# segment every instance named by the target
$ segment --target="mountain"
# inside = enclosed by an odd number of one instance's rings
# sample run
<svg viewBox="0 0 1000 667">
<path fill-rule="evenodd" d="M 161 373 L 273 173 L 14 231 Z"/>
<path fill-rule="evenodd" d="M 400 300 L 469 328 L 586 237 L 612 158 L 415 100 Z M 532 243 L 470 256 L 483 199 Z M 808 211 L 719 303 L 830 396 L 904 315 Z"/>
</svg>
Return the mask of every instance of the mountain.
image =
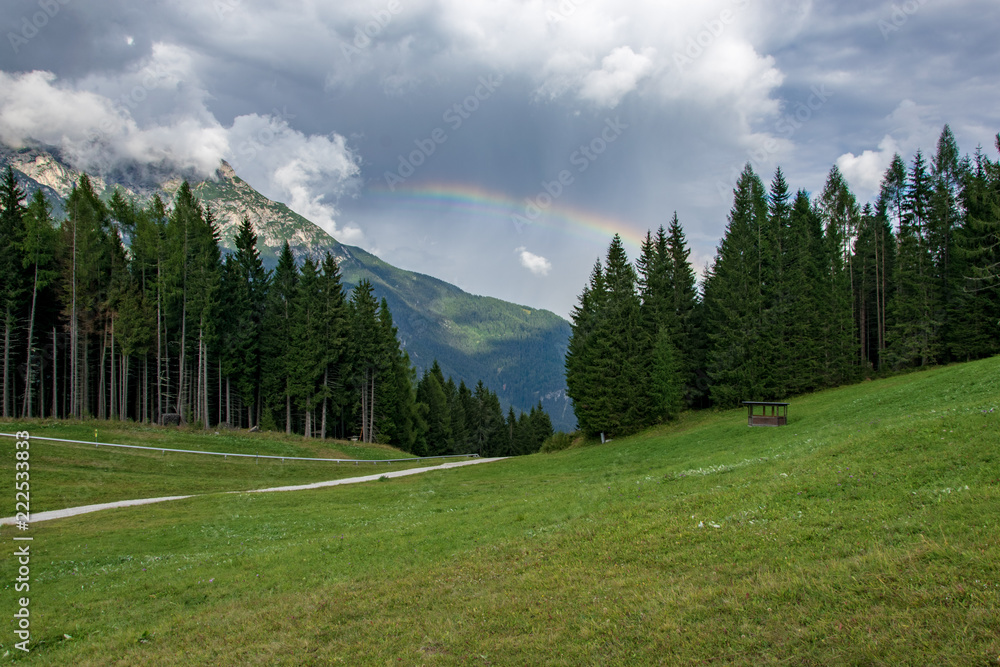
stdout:
<svg viewBox="0 0 1000 667">
<path fill-rule="evenodd" d="M 165 169 L 124 165 L 90 175 L 95 189 L 106 199 L 117 189 L 142 202 L 159 193 L 168 202 L 186 177 L 195 193 L 216 216 L 222 248 L 230 250 L 240 220 L 246 214 L 257 232 L 263 261 L 272 268 L 285 240 L 299 260 L 307 256 L 319 259 L 328 251 L 338 260 L 348 290 L 365 278 L 373 284 L 377 298 L 387 299 L 403 345 L 421 374 L 436 359 L 445 373 L 472 386 L 481 378 L 505 403 L 525 412 L 541 401 L 557 429 L 568 430 L 575 428 L 575 417 L 566 393 L 563 363 L 570 331 L 569 323 L 549 311 L 534 309 L 489 297 L 473 295 L 433 277 L 396 268 L 361 248 L 341 244 L 319 227 L 281 203 L 270 200 L 240 178 L 224 161 L 213 179 L 201 180 Z M 69 166 L 54 148 L 40 147 L 13 149 L 0 146 L 0 165 L 11 164 L 29 195 L 41 188 L 52 203 L 56 216 L 81 173 Z"/>
</svg>

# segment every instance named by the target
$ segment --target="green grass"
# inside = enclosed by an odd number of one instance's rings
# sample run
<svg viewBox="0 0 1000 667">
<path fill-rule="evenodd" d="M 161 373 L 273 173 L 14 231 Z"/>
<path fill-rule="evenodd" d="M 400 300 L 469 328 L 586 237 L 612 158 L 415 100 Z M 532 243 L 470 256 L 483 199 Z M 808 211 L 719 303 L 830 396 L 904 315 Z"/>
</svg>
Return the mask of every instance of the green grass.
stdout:
<svg viewBox="0 0 1000 667">
<path fill-rule="evenodd" d="M 31 446 L 31 508 L 34 513 L 96 503 L 164 496 L 247 490 L 336 479 L 433 464 L 426 462 L 357 465 L 312 461 L 284 461 L 273 459 L 222 458 L 211 456 L 93 446 L 37 440 Z M 251 433 L 236 431 L 205 431 L 95 421 L 73 422 L 0 420 L 0 433 L 27 430 L 32 436 L 177 449 L 293 457 L 380 460 L 411 457 L 408 453 L 383 445 L 368 445 L 328 440 L 306 440 L 299 436 L 270 433 Z M 0 458 L 0 473 L 13 489 L 14 457 L 10 455 Z M 13 445 L 13 439 L 3 437 L 2 445 L 7 452 Z M 0 510 L 1 516 L 14 516 L 12 504 L 9 513 Z"/>
<path fill-rule="evenodd" d="M 686 415 L 679 423 L 612 443 L 375 483 L 295 493 L 216 495 L 139 508 L 113 510 L 32 526 L 32 653 L 13 652 L 10 630 L 0 637 L 9 659 L 41 664 L 479 664 L 510 665 L 721 664 L 997 665 L 1000 652 L 1000 358 L 828 391 L 792 400 L 787 428 L 749 429 L 743 411 Z M 16 595 L 6 582 L 0 609 L 13 613 Z M 0 581 L 13 583 L 16 565 L 4 558 Z"/>
</svg>

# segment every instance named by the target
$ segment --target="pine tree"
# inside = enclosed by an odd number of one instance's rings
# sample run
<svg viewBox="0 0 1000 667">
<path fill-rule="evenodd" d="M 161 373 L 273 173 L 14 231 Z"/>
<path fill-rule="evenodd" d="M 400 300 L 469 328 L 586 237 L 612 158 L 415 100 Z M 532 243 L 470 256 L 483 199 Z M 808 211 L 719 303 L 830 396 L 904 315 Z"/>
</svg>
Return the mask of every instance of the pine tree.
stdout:
<svg viewBox="0 0 1000 667">
<path fill-rule="evenodd" d="M 760 227 L 766 226 L 767 206 L 763 184 L 748 163 L 737 182 L 726 232 L 705 282 L 706 329 L 709 333 L 710 345 L 708 360 L 708 373 L 712 381 L 711 398 L 716 405 L 731 407 L 743 400 L 761 400 L 766 398 L 766 373 L 760 362 L 764 355 L 763 326 L 767 304 L 764 298 L 768 270 L 760 243 L 766 238 Z"/>
<path fill-rule="evenodd" d="M 44 391 L 43 357 L 35 354 L 39 317 L 39 297 L 51 303 L 53 299 L 47 288 L 58 276 L 55 263 L 56 235 L 52 222 L 50 206 L 40 189 L 36 191 L 23 216 L 24 236 L 21 248 L 22 266 L 29 271 L 31 282 L 31 293 L 25 358 L 26 378 L 22 414 L 29 418 L 34 417 L 34 388 L 37 380 L 40 391 Z M 44 416 L 44 401 L 39 398 L 39 416 Z"/>
<path fill-rule="evenodd" d="M 858 361 L 858 334 L 854 331 L 855 273 L 852 261 L 854 244 L 860 216 L 856 200 L 838 168 L 833 166 L 816 206 L 824 227 L 824 252 L 823 275 L 827 284 L 823 344 L 825 352 L 826 386 L 836 386 L 854 378 Z"/>
<path fill-rule="evenodd" d="M 384 297 L 379 304 L 378 317 L 380 353 L 379 382 L 378 389 L 379 403 L 382 407 L 377 417 L 376 430 L 379 435 L 379 441 L 389 443 L 408 451 L 412 450 L 415 444 L 417 435 L 417 410 L 414 386 L 415 371 L 412 367 L 408 355 L 401 348 L 397 331 L 387 302 Z"/>
<path fill-rule="evenodd" d="M 306 258 L 302 265 L 292 304 L 289 327 L 291 336 L 287 343 L 287 355 L 289 366 L 289 386 L 293 401 L 304 415 L 303 431 L 306 438 L 313 437 L 314 425 L 313 417 L 321 395 L 321 387 L 324 370 L 325 352 L 323 345 L 326 331 L 325 305 L 321 287 L 321 277 L 316 265 L 311 258 Z"/>
<path fill-rule="evenodd" d="M 283 247 L 268 291 L 262 325 L 262 394 L 265 400 L 265 412 L 260 416 L 262 428 L 265 424 L 265 417 L 269 416 L 268 420 L 278 425 L 276 415 L 283 415 L 282 423 L 287 434 L 292 432 L 292 413 L 291 368 L 287 354 L 287 346 L 291 336 L 291 316 L 298 283 L 298 271 L 287 241 Z"/>
<path fill-rule="evenodd" d="M 671 305 L 676 328 L 671 332 L 671 342 L 676 352 L 676 363 L 686 401 L 691 406 L 697 405 L 702 399 L 703 390 L 699 388 L 697 377 L 703 366 L 704 358 L 704 348 L 699 343 L 699 304 L 695 274 L 689 261 L 690 253 L 682 227 L 675 212 L 668 229 L 664 250 L 671 264 L 670 273 L 672 277 L 672 294 Z"/>
<path fill-rule="evenodd" d="M 348 310 L 339 267 L 334 257 L 327 252 L 322 263 L 321 291 L 323 296 L 325 326 L 323 348 L 325 355 L 323 362 L 321 422 L 321 437 L 326 438 L 328 415 L 336 416 L 341 438 L 344 434 L 345 411 L 350 402 L 347 384 L 349 379 L 348 337 L 350 324 L 348 318 Z"/>
<path fill-rule="evenodd" d="M 375 442 L 376 388 L 380 379 L 378 375 L 381 364 L 379 359 L 381 350 L 377 315 L 378 303 L 374 298 L 372 285 L 366 280 L 362 280 L 355 288 L 351 296 L 352 347 L 351 354 L 354 382 L 359 394 L 361 436 L 363 442 Z"/>
<path fill-rule="evenodd" d="M 1000 163 L 992 161 L 978 149 L 970 167 L 964 174 L 961 198 L 964 217 L 957 235 L 954 261 L 956 274 L 961 277 L 960 289 L 956 289 L 955 300 L 957 304 L 951 353 L 958 359 L 965 360 L 988 356 L 1000 352 Z M 996 148 L 1000 152 L 1000 134 L 996 141 Z"/>
<path fill-rule="evenodd" d="M 260 424 L 260 416 L 256 411 L 260 389 L 262 366 L 261 353 L 263 320 L 270 277 L 263 265 L 258 247 L 258 239 L 248 217 L 244 216 L 234 240 L 235 251 L 226 257 L 224 272 L 224 292 L 226 296 L 223 317 L 226 323 L 224 343 L 224 371 L 226 378 L 226 421 L 232 425 L 232 407 L 231 384 L 235 384 L 235 389 L 240 402 L 247 407 L 247 422 L 250 427 Z"/>
<path fill-rule="evenodd" d="M 432 367 L 425 372 L 417 388 L 417 401 L 427 406 L 426 419 L 428 428 L 426 437 L 427 447 L 427 455 L 436 456 L 444 454 L 450 451 L 452 442 L 451 417 L 448 408 L 448 402 L 443 383 L 443 374 L 438 364 L 435 360 Z"/>
<path fill-rule="evenodd" d="M 4 351 L 3 374 L 2 414 L 5 418 L 14 416 L 14 403 L 17 394 L 15 369 L 19 360 L 16 350 L 15 332 L 24 309 L 24 295 L 29 288 L 22 261 L 21 251 L 25 235 L 24 221 L 25 207 L 24 203 L 25 195 L 15 179 L 12 168 L 8 165 L 0 182 L 0 316 L 3 320 L 3 343 Z"/>
<path fill-rule="evenodd" d="M 953 321 L 961 315 L 961 306 L 957 297 L 963 287 L 960 274 L 955 271 L 954 257 L 955 253 L 956 233 L 961 221 L 960 202 L 960 190 L 968 164 L 960 158 L 957 143 L 949 126 L 945 125 L 939 138 L 936 153 L 932 161 L 930 205 L 927 224 L 927 242 L 933 264 L 936 301 L 934 309 L 938 326 L 935 336 L 939 341 L 938 361 L 947 362 L 954 358 L 953 348 L 961 343 L 957 338 Z"/>
<path fill-rule="evenodd" d="M 931 364 L 938 352 L 936 306 L 937 298 L 932 268 L 932 258 L 927 238 L 931 193 L 930 180 L 922 153 L 918 151 L 911 166 L 902 203 L 902 216 L 899 224 L 897 260 L 894 280 L 895 290 L 890 307 L 889 356 L 894 367 Z"/>
<path fill-rule="evenodd" d="M 599 260 L 593 268 L 588 284 L 579 298 L 579 305 L 572 311 L 572 331 L 568 346 L 566 365 L 567 394 L 573 401 L 573 407 L 580 429 L 589 434 L 600 433 L 599 422 L 604 409 L 602 402 L 602 379 L 597 368 L 600 337 L 598 330 L 607 296 L 603 268 Z"/>
</svg>

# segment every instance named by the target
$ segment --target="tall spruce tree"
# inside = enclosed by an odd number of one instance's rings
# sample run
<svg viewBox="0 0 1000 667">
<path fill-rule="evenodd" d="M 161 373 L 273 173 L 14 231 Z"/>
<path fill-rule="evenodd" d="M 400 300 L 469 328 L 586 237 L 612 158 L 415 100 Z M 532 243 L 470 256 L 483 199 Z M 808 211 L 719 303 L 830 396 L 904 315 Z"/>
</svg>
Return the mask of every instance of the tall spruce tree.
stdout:
<svg viewBox="0 0 1000 667">
<path fill-rule="evenodd" d="M 767 205 L 763 183 L 748 163 L 738 181 L 734 193 L 734 201 L 725 234 L 705 283 L 706 328 L 711 344 L 707 361 L 713 404 L 729 407 L 738 404 L 740 400 L 760 400 L 771 397 L 766 394 L 767 371 L 762 365 L 767 341 L 763 326 L 767 306 L 764 296 L 768 271 L 764 250 L 760 245 L 768 237 L 761 229 L 767 225 Z"/>
<path fill-rule="evenodd" d="M 16 371 L 19 359 L 17 342 L 15 338 L 19 320 L 24 316 L 24 296 L 28 289 L 28 279 L 22 263 L 22 249 L 26 234 L 24 222 L 25 208 L 25 195 L 15 178 L 12 168 L 8 165 L 0 179 L 0 316 L 3 322 L 3 336 L 2 417 L 14 417 L 14 404 L 17 394 Z"/>
<path fill-rule="evenodd" d="M 927 237 L 930 210 L 931 184 L 922 153 L 918 151 L 910 168 L 902 201 L 898 237 L 897 263 L 894 278 L 895 290 L 890 307 L 889 356 L 894 367 L 927 365 L 933 362 L 938 352 L 937 285 L 933 273 L 933 261 Z"/>
<path fill-rule="evenodd" d="M 262 390 L 265 405 L 261 419 L 261 427 L 278 427 L 278 415 L 282 417 L 281 422 L 286 433 L 292 433 L 292 397 L 291 378 L 292 368 L 287 353 L 288 342 L 291 338 L 291 316 L 297 294 L 298 271 L 287 240 L 283 247 L 269 287 L 262 324 Z"/>
</svg>

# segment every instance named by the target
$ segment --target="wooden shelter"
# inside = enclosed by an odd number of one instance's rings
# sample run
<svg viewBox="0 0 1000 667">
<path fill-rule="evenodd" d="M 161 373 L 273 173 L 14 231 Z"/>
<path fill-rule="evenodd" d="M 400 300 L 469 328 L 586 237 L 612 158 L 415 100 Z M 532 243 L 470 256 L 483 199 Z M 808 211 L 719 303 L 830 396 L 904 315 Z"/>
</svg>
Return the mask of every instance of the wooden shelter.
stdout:
<svg viewBox="0 0 1000 667">
<path fill-rule="evenodd" d="M 748 412 L 748 426 L 783 426 L 787 424 L 787 408 L 790 403 L 784 402 L 776 402 L 742 401 L 743 405 L 747 406 Z"/>
</svg>

